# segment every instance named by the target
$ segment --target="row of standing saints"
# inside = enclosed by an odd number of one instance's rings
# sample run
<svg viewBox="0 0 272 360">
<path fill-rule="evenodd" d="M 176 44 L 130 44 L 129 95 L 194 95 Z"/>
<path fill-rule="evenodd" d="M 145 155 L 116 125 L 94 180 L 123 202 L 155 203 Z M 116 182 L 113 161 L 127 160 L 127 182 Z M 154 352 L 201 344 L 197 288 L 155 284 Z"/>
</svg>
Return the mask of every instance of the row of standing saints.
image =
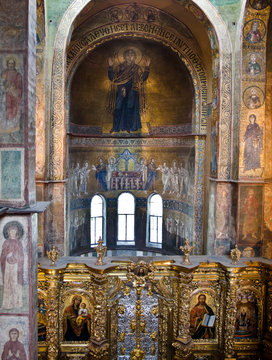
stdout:
<svg viewBox="0 0 272 360">
<path fill-rule="evenodd" d="M 97 165 L 91 165 L 86 161 L 81 168 L 78 162 L 72 168 L 70 180 L 72 188 L 72 192 L 74 196 L 84 195 L 88 195 L 87 186 L 90 172 L 94 171 L 98 191 L 134 190 L 155 191 L 156 182 L 159 178 L 159 174 L 161 174 L 161 180 L 163 185 L 162 194 L 171 194 L 182 198 L 186 198 L 192 194 L 194 168 L 192 163 L 188 162 L 186 168 L 181 161 L 178 167 L 178 161 L 173 160 L 170 168 L 166 162 L 157 166 L 153 157 L 150 161 L 147 161 L 141 156 L 137 162 L 133 163 L 134 169 L 133 171 L 120 170 L 120 163 L 115 161 L 115 157 L 110 157 L 107 163 L 100 157 Z"/>
</svg>

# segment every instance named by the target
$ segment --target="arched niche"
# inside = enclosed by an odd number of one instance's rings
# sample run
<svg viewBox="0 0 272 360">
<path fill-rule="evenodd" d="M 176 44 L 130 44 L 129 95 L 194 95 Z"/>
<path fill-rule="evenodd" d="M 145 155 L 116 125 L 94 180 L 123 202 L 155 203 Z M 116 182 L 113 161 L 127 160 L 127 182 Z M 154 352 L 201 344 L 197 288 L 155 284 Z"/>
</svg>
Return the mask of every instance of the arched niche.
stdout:
<svg viewBox="0 0 272 360">
<path fill-rule="evenodd" d="M 64 178 L 66 174 L 65 169 L 66 149 L 65 132 L 68 126 L 66 118 L 67 112 L 65 114 L 65 93 L 66 72 L 70 74 L 69 65 L 66 69 L 66 45 L 73 37 L 71 33 L 72 25 L 74 26 L 81 12 L 88 3 L 83 1 L 76 4 L 72 4 L 65 14 L 62 20 L 56 37 L 52 73 L 51 111 L 52 129 L 50 141 L 50 152 L 49 177 L 53 180 L 60 180 Z M 231 52 L 231 47 L 228 34 L 224 24 L 213 7 L 212 8 L 209 2 L 204 1 L 197 5 L 201 10 L 205 19 L 207 19 L 206 14 L 211 21 L 210 34 L 212 33 L 219 49 L 217 82 L 219 83 L 218 90 L 221 95 L 218 112 L 219 127 L 217 156 L 218 160 L 218 176 L 225 179 L 229 178 L 230 166 L 230 137 L 231 115 L 231 68 L 230 64 Z M 201 137 L 194 139 L 199 150 L 196 159 L 198 165 L 199 173 L 196 177 L 200 180 L 196 187 L 195 196 L 195 204 L 194 211 L 197 215 L 194 220 L 195 233 L 198 233 L 197 238 L 202 237 L 203 227 L 203 222 L 197 221 L 203 214 L 203 185 L 205 141 Z M 201 99 L 201 79 L 197 77 L 196 65 L 201 64 L 195 55 L 184 46 L 183 52 L 180 56 L 188 69 L 193 79 L 195 95 L 200 94 L 193 105 L 199 108 L 194 113 L 196 116 L 194 123 L 200 135 L 205 134 L 206 130 L 201 129 L 201 112 L 207 104 L 203 107 L 203 96 Z M 87 52 L 89 44 L 84 48 Z M 168 43 L 162 39 L 159 39 L 166 44 Z M 82 49 L 86 45 L 83 41 Z M 172 50 L 177 51 L 173 45 Z M 212 41 L 210 37 L 210 41 L 212 47 Z M 210 74 L 213 69 L 209 69 Z M 98 46 L 97 42 L 94 46 Z M 196 124 L 200 124 L 199 128 Z"/>
</svg>

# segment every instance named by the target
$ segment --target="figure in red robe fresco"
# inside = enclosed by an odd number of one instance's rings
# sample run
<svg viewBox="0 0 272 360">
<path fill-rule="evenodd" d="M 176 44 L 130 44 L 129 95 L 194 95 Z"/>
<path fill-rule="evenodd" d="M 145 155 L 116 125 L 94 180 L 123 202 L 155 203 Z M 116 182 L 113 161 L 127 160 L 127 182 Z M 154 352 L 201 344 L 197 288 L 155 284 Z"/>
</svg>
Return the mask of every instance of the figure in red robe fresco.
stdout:
<svg viewBox="0 0 272 360">
<path fill-rule="evenodd" d="M 22 78 L 21 74 L 16 70 L 16 62 L 14 58 L 10 57 L 7 61 L 7 66 L 6 70 L 1 73 L 1 79 L 4 85 L 5 91 L 5 117 L 3 117 L 1 125 L 2 129 L 12 129 L 18 127 L 21 114 L 21 109 L 23 89 Z"/>
</svg>

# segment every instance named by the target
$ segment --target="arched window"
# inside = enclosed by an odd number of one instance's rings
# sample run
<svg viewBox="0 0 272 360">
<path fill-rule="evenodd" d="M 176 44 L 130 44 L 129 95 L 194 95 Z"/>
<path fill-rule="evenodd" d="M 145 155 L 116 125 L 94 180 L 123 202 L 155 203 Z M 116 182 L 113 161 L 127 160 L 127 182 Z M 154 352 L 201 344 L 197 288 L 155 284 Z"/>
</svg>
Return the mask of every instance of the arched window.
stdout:
<svg viewBox="0 0 272 360">
<path fill-rule="evenodd" d="M 105 227 L 106 223 L 105 221 L 106 209 L 105 200 L 102 196 L 98 195 L 96 195 L 92 198 L 91 202 L 91 206 L 90 213 L 91 216 L 90 221 L 90 238 L 91 246 L 97 245 L 99 237 L 101 237 L 105 243 L 106 240 L 105 237 L 106 236 L 105 231 Z"/>
<path fill-rule="evenodd" d="M 122 193 L 118 198 L 118 244 L 134 245 L 135 241 L 134 240 L 134 234 L 135 212 L 135 199 L 133 195 L 129 193 Z"/>
<path fill-rule="evenodd" d="M 162 226 L 163 208 L 163 204 L 162 197 L 158 194 L 153 194 L 149 197 L 148 202 L 148 211 L 147 228 L 147 232 L 148 240 L 147 242 L 149 246 L 156 246 L 161 247 L 162 243 Z"/>
</svg>

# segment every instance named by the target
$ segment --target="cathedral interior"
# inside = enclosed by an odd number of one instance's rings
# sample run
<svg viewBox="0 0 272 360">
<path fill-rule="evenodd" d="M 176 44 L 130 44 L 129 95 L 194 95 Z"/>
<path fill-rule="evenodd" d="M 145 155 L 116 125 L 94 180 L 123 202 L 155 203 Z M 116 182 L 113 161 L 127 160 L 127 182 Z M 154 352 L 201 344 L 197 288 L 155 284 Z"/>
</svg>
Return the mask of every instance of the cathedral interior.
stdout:
<svg viewBox="0 0 272 360">
<path fill-rule="evenodd" d="M 267 0 L 0 0 L 0 228 L 0 350 L 1 360 L 183 360 L 272 360 L 272 139 L 272 1 Z"/>
</svg>

